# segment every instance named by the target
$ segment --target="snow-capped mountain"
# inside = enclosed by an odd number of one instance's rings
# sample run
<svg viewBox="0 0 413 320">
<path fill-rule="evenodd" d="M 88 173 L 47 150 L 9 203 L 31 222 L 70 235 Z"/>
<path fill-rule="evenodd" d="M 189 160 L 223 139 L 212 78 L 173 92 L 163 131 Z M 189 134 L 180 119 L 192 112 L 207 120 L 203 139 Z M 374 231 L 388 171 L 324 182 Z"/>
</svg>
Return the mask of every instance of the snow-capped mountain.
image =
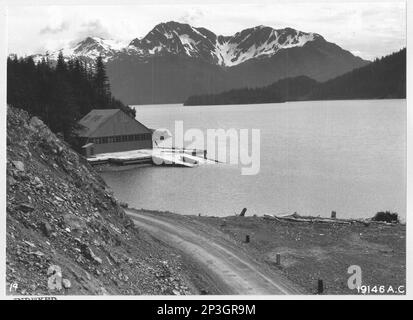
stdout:
<svg viewBox="0 0 413 320">
<path fill-rule="evenodd" d="M 106 61 L 111 58 L 115 55 L 121 50 L 125 47 L 125 44 L 119 41 L 104 39 L 106 40 L 96 37 L 89 37 L 84 40 L 80 42 L 73 48 L 72 52 L 64 52 L 63 55 L 86 56 L 92 59 L 96 59 L 101 54 L 103 58 L 105 62 Z"/>
<path fill-rule="evenodd" d="M 264 26 L 246 29 L 231 36 L 225 36 L 217 35 L 204 28 L 198 28 L 175 22 L 160 23 L 142 39 L 136 38 L 127 45 L 121 42 L 93 37 L 89 37 L 71 47 L 61 49 L 65 57 L 70 58 L 78 57 L 89 59 L 96 59 L 100 54 L 105 62 L 115 58 L 120 54 L 136 56 L 143 58 L 159 55 L 171 54 L 187 56 L 193 58 L 200 58 L 208 62 L 222 66 L 234 66 L 254 58 L 269 57 L 276 54 L 280 50 L 295 47 L 301 47 L 308 42 L 323 38 L 319 35 L 314 33 L 307 33 L 289 28 L 281 29 L 275 29 Z M 60 50 L 49 54 L 49 59 L 56 59 Z M 36 55 L 35 59 L 40 60 L 44 55 Z"/>
<path fill-rule="evenodd" d="M 288 28 L 278 30 L 263 26 L 259 26 L 251 29 L 247 29 L 234 35 L 233 37 L 219 37 L 217 43 L 217 55 L 220 64 L 228 66 L 237 65 L 250 59 L 264 57 L 268 58 L 274 55 L 280 50 L 295 47 L 301 47 L 307 43 L 316 39 L 323 39 L 320 35 L 313 33 L 307 33 Z"/>
<path fill-rule="evenodd" d="M 254 58 L 265 57 L 269 57 L 275 54 L 281 49 L 304 46 L 307 42 L 323 37 L 314 33 L 307 33 L 288 28 L 278 30 L 264 26 L 259 26 L 241 31 L 232 36 L 217 36 L 212 32 L 204 28 L 196 28 L 186 24 L 182 24 L 175 22 L 167 22 L 158 25 L 142 39 L 134 39 L 130 44 L 128 48 L 131 52 L 134 48 L 137 54 L 145 56 L 164 53 L 179 54 L 183 54 L 190 57 L 201 58 L 209 62 L 224 66 L 233 66 Z"/>
<path fill-rule="evenodd" d="M 113 94 L 127 104 L 178 103 L 185 101 L 190 95 L 213 93 L 239 88 L 265 86 L 283 78 L 305 75 L 318 81 L 325 81 L 369 63 L 337 45 L 326 40 L 319 34 L 299 31 L 291 28 L 277 29 L 265 26 L 259 26 L 243 30 L 231 36 L 217 35 L 208 29 L 175 22 L 158 23 L 144 38 L 136 38 L 126 44 L 111 40 L 106 40 L 95 37 L 89 37 L 73 46 L 61 49 L 66 58 L 78 58 L 91 62 L 101 55 L 106 63 L 107 71 Z M 56 60 L 60 51 L 49 53 L 49 60 Z M 35 55 L 35 59 L 40 61 L 45 55 Z"/>
<path fill-rule="evenodd" d="M 112 58 L 126 47 L 125 43 L 119 41 L 108 39 L 104 39 L 97 37 L 88 37 L 83 40 L 77 43 L 73 46 L 66 47 L 49 53 L 43 54 L 38 54 L 33 56 L 35 62 L 40 61 L 42 58 L 47 57 L 51 60 L 57 60 L 60 51 L 62 51 L 63 55 L 66 59 L 73 58 L 80 58 L 92 61 L 96 59 L 100 54 L 102 57 L 104 62 L 106 62 Z"/>
</svg>

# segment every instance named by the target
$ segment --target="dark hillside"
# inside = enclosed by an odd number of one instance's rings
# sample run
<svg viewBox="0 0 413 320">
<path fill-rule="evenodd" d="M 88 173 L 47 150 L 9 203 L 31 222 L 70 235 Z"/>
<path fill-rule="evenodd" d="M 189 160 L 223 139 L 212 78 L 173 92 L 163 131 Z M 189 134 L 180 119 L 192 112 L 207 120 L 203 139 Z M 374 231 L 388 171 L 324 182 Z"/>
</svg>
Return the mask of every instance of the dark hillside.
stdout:
<svg viewBox="0 0 413 320">
<path fill-rule="evenodd" d="M 247 88 L 228 91 L 216 94 L 201 95 L 191 96 L 186 100 L 185 105 L 209 105 L 232 104 L 276 103 L 280 102 L 301 100 L 305 101 L 312 100 L 339 100 L 362 99 L 406 99 L 406 48 L 398 52 L 377 60 L 366 66 L 359 68 L 326 82 L 318 83 L 316 81 L 304 76 L 284 79 L 276 82 L 269 86 L 257 88 Z"/>
<path fill-rule="evenodd" d="M 310 95 L 310 99 L 320 100 L 363 99 L 402 99 L 406 98 L 406 48 L 398 52 L 377 60 L 366 66 L 354 70 L 336 78 L 319 85 L 314 92 Z"/>
</svg>

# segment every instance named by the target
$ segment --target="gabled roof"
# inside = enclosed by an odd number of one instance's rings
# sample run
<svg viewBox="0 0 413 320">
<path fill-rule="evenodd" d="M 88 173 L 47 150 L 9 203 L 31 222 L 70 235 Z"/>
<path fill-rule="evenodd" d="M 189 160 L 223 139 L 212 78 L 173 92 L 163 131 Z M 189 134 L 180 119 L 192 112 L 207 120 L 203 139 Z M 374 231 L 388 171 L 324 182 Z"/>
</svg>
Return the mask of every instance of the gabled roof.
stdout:
<svg viewBox="0 0 413 320">
<path fill-rule="evenodd" d="M 117 113 L 121 111 L 120 109 L 93 109 L 78 122 L 83 127 L 79 131 L 79 135 L 85 137 L 89 136 L 104 123 L 110 118 Z"/>
</svg>

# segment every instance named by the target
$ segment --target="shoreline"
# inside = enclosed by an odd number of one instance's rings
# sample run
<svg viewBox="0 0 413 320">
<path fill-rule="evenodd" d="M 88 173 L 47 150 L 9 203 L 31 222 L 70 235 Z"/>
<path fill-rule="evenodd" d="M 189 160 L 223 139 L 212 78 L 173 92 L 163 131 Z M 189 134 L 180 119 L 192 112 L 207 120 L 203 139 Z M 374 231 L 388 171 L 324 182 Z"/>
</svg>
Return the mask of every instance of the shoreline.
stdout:
<svg viewBox="0 0 413 320">
<path fill-rule="evenodd" d="M 407 98 L 367 98 L 363 99 L 359 98 L 354 99 L 346 99 L 314 100 L 303 100 L 289 101 L 279 102 L 261 103 L 257 103 L 253 105 L 260 105 L 258 106 L 264 105 L 281 104 L 303 102 L 324 102 L 347 101 L 366 101 L 370 100 L 375 101 L 382 101 L 403 100 L 407 101 Z M 231 106 L 237 106 L 252 105 L 247 103 L 243 104 L 225 104 L 203 105 L 184 105 L 184 103 L 165 103 L 163 104 L 128 104 L 129 107 L 160 107 L 158 108 L 167 107 L 175 107 L 179 106 L 184 107 L 198 107 Z"/>
<path fill-rule="evenodd" d="M 308 223 L 312 222 L 315 223 L 334 222 L 339 223 L 343 222 L 364 224 L 367 223 L 381 225 L 393 226 L 397 226 L 397 225 L 406 227 L 407 224 L 405 216 L 399 216 L 399 222 L 395 223 L 389 223 L 378 221 L 373 221 L 373 216 L 367 217 L 356 217 L 332 218 L 327 215 L 324 216 L 320 215 L 301 215 L 296 212 L 291 214 L 287 213 L 273 214 L 264 213 L 256 214 L 257 213 L 251 214 L 247 211 L 246 212 L 245 218 L 255 218 L 272 219 L 274 218 L 283 220 L 286 216 L 288 219 L 295 216 L 308 221 L 300 221 L 304 223 Z M 204 218 L 209 218 L 224 219 L 228 218 L 239 217 L 240 215 L 236 213 L 231 215 L 220 216 L 216 215 L 200 214 L 201 213 L 195 214 L 191 213 L 187 214 L 183 213 L 179 213 L 175 211 L 156 209 L 138 208 L 129 206 L 129 203 L 121 201 L 123 209 L 127 209 L 151 213 L 156 214 L 178 216 L 183 216 L 197 218 L 201 217 Z M 297 220 L 296 222 L 301 222 Z"/>
</svg>

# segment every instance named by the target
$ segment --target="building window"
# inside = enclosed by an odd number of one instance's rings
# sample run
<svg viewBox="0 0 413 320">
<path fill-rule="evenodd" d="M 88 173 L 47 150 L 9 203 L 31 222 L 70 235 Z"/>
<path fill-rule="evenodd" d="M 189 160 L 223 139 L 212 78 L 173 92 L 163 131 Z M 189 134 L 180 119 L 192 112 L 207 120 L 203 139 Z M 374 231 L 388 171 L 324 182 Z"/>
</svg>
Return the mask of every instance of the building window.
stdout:
<svg viewBox="0 0 413 320">
<path fill-rule="evenodd" d="M 153 136 L 149 133 L 145 133 L 143 134 L 122 135 L 114 136 L 98 137 L 92 138 L 88 138 L 87 142 L 97 144 L 120 143 L 119 142 L 142 141 L 150 140 Z"/>
</svg>

